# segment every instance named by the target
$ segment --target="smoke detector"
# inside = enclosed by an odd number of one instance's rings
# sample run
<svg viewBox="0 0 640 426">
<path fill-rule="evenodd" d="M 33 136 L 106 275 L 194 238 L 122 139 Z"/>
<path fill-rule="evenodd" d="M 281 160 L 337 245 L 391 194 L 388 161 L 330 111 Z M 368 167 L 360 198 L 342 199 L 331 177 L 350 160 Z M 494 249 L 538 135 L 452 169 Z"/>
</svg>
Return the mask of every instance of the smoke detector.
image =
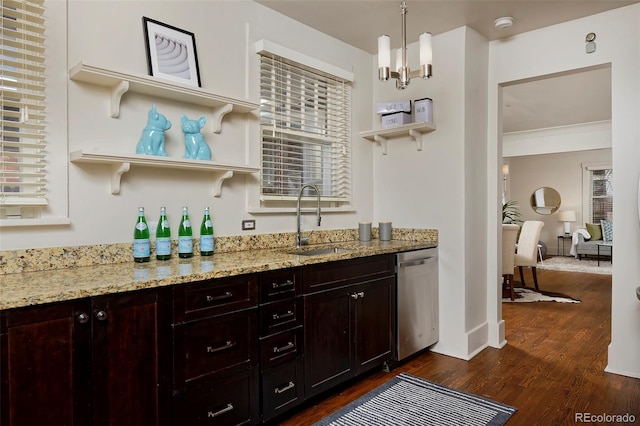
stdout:
<svg viewBox="0 0 640 426">
<path fill-rule="evenodd" d="M 496 29 L 505 29 L 509 28 L 513 25 L 514 19 L 513 17 L 502 17 L 495 20 L 494 23 Z"/>
</svg>

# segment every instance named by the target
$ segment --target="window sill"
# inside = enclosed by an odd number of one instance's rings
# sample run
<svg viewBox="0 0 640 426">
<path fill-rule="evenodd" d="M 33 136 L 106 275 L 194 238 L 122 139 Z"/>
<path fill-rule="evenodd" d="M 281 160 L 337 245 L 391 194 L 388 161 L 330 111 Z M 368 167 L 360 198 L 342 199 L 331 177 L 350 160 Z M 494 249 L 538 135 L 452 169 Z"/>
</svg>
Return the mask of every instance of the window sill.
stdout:
<svg viewBox="0 0 640 426">
<path fill-rule="evenodd" d="M 296 214 L 296 207 L 259 207 L 257 208 L 249 207 L 247 212 L 250 214 L 270 214 L 287 213 Z M 322 213 L 355 213 L 356 209 L 351 206 L 345 206 L 341 207 L 321 207 Z M 308 208 L 303 208 L 302 211 L 303 213 L 307 213 L 316 212 L 315 208 L 310 207 Z"/>
<path fill-rule="evenodd" d="M 35 226 L 70 225 L 70 218 L 40 218 L 38 219 L 0 219 L 0 228 L 16 227 L 29 226 Z"/>
</svg>

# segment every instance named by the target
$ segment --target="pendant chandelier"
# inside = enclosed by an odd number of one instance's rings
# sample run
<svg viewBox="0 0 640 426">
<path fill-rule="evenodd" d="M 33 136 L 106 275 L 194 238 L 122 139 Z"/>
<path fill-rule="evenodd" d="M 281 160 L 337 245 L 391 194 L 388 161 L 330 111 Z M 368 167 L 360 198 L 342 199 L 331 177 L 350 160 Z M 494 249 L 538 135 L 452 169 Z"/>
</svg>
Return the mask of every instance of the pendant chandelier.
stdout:
<svg viewBox="0 0 640 426">
<path fill-rule="evenodd" d="M 407 61 L 406 34 L 406 22 L 407 8 L 406 1 L 401 1 L 402 31 L 402 45 L 396 52 L 396 58 L 395 71 L 390 70 L 391 63 L 390 38 L 388 35 L 383 35 L 378 38 L 378 72 L 380 81 L 387 81 L 390 77 L 396 79 L 396 85 L 397 89 L 402 90 L 406 88 L 410 82 L 410 79 L 419 77 L 423 79 L 431 78 L 432 74 L 432 52 L 431 33 L 426 32 L 419 35 L 420 63 L 420 68 L 414 71 L 410 71 Z"/>
</svg>

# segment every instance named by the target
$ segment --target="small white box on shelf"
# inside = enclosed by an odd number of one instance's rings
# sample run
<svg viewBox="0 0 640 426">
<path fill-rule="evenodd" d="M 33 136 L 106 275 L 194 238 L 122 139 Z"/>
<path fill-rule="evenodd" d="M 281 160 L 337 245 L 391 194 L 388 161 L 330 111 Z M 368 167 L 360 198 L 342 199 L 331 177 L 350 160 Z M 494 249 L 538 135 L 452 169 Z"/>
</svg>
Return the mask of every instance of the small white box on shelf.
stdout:
<svg viewBox="0 0 640 426">
<path fill-rule="evenodd" d="M 424 99 L 415 100 L 415 113 L 414 122 L 424 122 L 433 123 L 433 103 L 431 98 L 422 98 Z"/>
<path fill-rule="evenodd" d="M 381 102 L 377 103 L 377 114 L 382 115 L 400 112 L 404 112 L 411 113 L 411 103 L 410 99 L 405 101 Z"/>
<path fill-rule="evenodd" d="M 383 115 L 381 119 L 382 119 L 382 128 L 389 128 L 411 123 L 411 114 L 407 112 L 396 112 L 398 113 L 387 114 Z"/>
</svg>

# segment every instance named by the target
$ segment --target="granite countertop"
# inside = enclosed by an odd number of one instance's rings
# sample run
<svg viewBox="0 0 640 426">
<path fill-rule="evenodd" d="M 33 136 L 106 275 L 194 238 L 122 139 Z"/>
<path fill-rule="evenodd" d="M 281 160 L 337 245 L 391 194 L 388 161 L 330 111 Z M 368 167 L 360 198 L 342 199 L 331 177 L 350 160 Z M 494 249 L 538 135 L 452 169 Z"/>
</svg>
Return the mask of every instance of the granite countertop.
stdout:
<svg viewBox="0 0 640 426">
<path fill-rule="evenodd" d="M 197 255 L 188 259 L 181 259 L 175 256 L 170 261 L 158 261 L 154 259 L 147 263 L 130 262 L 85 266 L 31 272 L 13 273 L 0 275 L 0 309 L 7 309 L 142 289 L 192 282 L 214 278 L 279 269 L 311 264 L 433 247 L 437 246 L 437 242 L 429 241 L 392 240 L 388 241 L 373 240 L 369 242 L 349 241 L 327 244 L 316 244 L 302 249 L 311 249 L 327 247 L 339 247 L 351 250 L 317 256 L 307 256 L 291 254 L 293 247 L 236 251 L 217 253 L 210 257 L 201 257 Z"/>
</svg>

